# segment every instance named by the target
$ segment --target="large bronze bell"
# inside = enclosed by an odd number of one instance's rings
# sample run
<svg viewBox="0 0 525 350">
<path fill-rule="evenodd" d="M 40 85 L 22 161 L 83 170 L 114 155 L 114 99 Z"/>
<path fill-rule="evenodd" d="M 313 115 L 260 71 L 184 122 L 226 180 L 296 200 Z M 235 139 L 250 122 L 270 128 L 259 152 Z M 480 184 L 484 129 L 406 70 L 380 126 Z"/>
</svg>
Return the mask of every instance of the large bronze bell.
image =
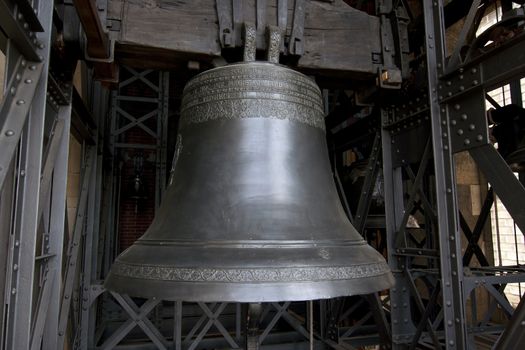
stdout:
<svg viewBox="0 0 525 350">
<path fill-rule="evenodd" d="M 200 74 L 191 80 L 184 89 L 174 172 L 165 196 L 152 224 L 143 236 L 117 258 L 106 281 L 106 289 L 135 296 L 190 301 L 223 301 L 256 302 L 318 299 L 369 293 L 389 288 L 394 280 L 383 257 L 365 242 L 346 217 L 339 200 L 330 170 L 325 135 L 321 93 L 315 83 L 304 75 L 280 65 L 267 62 L 246 62 L 213 69 Z"/>
</svg>

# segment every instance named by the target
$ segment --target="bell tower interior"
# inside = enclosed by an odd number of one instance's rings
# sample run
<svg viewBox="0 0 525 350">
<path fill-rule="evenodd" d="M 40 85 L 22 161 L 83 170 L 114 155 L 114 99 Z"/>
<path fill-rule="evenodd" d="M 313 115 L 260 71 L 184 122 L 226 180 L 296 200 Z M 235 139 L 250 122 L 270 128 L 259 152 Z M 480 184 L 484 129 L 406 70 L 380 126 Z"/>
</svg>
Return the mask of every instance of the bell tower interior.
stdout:
<svg viewBox="0 0 525 350">
<path fill-rule="evenodd" d="M 525 96 L 525 0 L 0 0 L 0 349 L 55 350 L 342 349 L 378 349 L 519 350 L 525 345 Z"/>
</svg>

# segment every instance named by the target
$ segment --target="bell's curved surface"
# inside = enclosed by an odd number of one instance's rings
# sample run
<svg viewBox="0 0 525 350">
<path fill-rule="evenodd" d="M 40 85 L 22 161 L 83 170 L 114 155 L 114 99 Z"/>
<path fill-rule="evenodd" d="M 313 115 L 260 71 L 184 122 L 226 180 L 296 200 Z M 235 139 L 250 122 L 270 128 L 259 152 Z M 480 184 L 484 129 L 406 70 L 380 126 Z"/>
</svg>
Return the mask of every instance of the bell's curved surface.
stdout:
<svg viewBox="0 0 525 350">
<path fill-rule="evenodd" d="M 384 258 L 364 241 L 348 220 L 340 203 L 330 170 L 325 136 L 321 94 L 317 85 L 305 76 L 288 68 L 267 62 L 246 62 L 209 70 L 193 78 L 184 89 L 174 172 L 162 203 L 151 226 L 143 236 L 117 258 L 106 281 L 106 289 L 141 297 L 156 297 L 169 300 L 254 302 L 321 299 L 347 295 L 370 293 L 388 288 L 393 284 L 393 278 Z"/>
</svg>

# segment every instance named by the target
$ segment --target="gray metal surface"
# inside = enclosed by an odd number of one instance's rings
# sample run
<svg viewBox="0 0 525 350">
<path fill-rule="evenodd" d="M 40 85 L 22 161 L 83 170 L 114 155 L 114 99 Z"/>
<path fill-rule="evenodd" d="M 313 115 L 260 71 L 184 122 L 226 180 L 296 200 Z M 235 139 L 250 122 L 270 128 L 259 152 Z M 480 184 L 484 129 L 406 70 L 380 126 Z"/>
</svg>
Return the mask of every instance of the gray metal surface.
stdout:
<svg viewBox="0 0 525 350">
<path fill-rule="evenodd" d="M 117 258 L 106 281 L 106 289 L 137 296 L 190 301 L 274 301 L 319 299 L 347 295 L 370 293 L 388 288 L 392 282 L 392 277 L 383 257 L 365 242 L 349 222 L 339 201 L 331 174 L 327 154 L 320 92 L 315 83 L 299 73 L 275 64 L 250 62 L 213 69 L 197 76 L 186 86 L 183 99 L 179 141 L 173 180 L 150 228 L 136 243 Z"/>
</svg>

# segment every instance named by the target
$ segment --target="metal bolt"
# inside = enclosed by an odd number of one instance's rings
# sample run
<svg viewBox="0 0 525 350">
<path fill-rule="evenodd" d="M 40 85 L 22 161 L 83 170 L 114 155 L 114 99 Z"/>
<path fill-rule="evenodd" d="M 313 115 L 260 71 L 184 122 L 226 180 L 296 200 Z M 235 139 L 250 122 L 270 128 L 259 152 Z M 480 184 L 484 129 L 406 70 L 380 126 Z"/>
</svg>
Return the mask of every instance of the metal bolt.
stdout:
<svg viewBox="0 0 525 350">
<path fill-rule="evenodd" d="M 27 84 L 31 84 L 32 82 L 32 80 L 30 79 L 26 79 L 25 82 Z"/>
<path fill-rule="evenodd" d="M 28 23 L 26 22 L 24 22 L 23 27 L 24 29 L 28 29 Z"/>
<path fill-rule="evenodd" d="M 447 86 L 451 86 L 452 85 L 451 81 L 447 81 L 446 84 Z"/>
<path fill-rule="evenodd" d="M 446 192 L 447 190 L 447 193 L 451 193 L 452 192 L 451 188 L 447 188 Z"/>
<path fill-rule="evenodd" d="M 456 125 L 457 123 L 457 121 L 456 120 L 452 120 L 451 123 L 452 125 Z"/>
<path fill-rule="evenodd" d="M 23 100 L 19 100 L 15 103 L 18 105 L 22 105 L 25 104 L 25 101 Z"/>
<path fill-rule="evenodd" d="M 461 106 L 459 104 L 455 104 L 454 107 L 455 110 L 460 110 Z"/>
<path fill-rule="evenodd" d="M 480 134 L 478 134 L 476 138 L 477 141 L 480 142 L 483 140 L 483 136 Z"/>
<path fill-rule="evenodd" d="M 462 120 L 467 120 L 467 115 L 466 114 L 462 114 L 461 117 Z"/>
<path fill-rule="evenodd" d="M 472 68 L 471 71 L 472 74 L 474 74 L 478 71 L 477 70 L 476 68 Z"/>
<path fill-rule="evenodd" d="M 21 170 L 20 172 L 20 176 L 24 177 L 25 175 L 25 170 Z"/>
<path fill-rule="evenodd" d="M 11 294 L 15 295 L 17 291 L 16 288 L 14 288 L 11 290 Z"/>
<path fill-rule="evenodd" d="M 10 90 L 11 95 L 15 95 L 16 92 L 16 88 L 15 87 L 11 87 Z"/>
<path fill-rule="evenodd" d="M 24 60 L 21 61 L 21 66 L 24 67 L 26 66 L 26 61 Z"/>
<path fill-rule="evenodd" d="M 463 134 L 463 130 L 462 129 L 458 129 L 457 133 L 458 135 L 462 135 Z"/>
<path fill-rule="evenodd" d="M 459 79 L 462 80 L 463 80 L 464 76 L 463 78 L 463 75 L 459 75 Z"/>
<path fill-rule="evenodd" d="M 36 70 L 36 66 L 35 65 L 31 65 L 30 67 L 29 65 L 29 69 L 33 71 Z"/>
<path fill-rule="evenodd" d="M 16 271 L 18 270 L 18 265 L 16 264 L 13 265 L 13 270 Z"/>
<path fill-rule="evenodd" d="M 20 13 L 18 13 L 17 18 L 18 20 L 22 20 L 23 19 L 23 15 Z"/>
<path fill-rule="evenodd" d="M 470 143 L 470 139 L 466 138 L 464 141 L 465 146 L 466 145 L 469 145 Z"/>
<path fill-rule="evenodd" d="M 452 340 L 450 340 L 449 343 L 450 346 L 454 346 L 455 342 Z"/>
<path fill-rule="evenodd" d="M 7 130 L 5 133 L 5 135 L 9 137 L 14 135 L 14 131 L 12 130 Z"/>
<path fill-rule="evenodd" d="M 478 84 L 478 80 L 474 80 L 472 83 L 473 86 L 474 84 L 474 86 Z"/>
<path fill-rule="evenodd" d="M 464 91 L 465 89 L 465 87 L 464 86 L 460 86 L 460 89 L 459 87 L 460 91 Z"/>
<path fill-rule="evenodd" d="M 20 74 L 16 74 L 15 79 L 18 81 L 22 80 L 21 79 L 21 75 Z"/>
<path fill-rule="evenodd" d="M 456 240 L 455 239 L 455 238 L 452 234 L 450 237 L 451 242 L 452 241 Z"/>
<path fill-rule="evenodd" d="M 19 240 L 16 240 L 15 243 L 15 247 L 18 247 L 20 244 Z"/>
<path fill-rule="evenodd" d="M 45 45 L 42 43 L 41 43 L 38 45 L 39 49 L 44 49 Z"/>
<path fill-rule="evenodd" d="M 470 130 L 474 130 L 475 129 L 475 125 L 474 124 L 470 124 L 469 127 Z"/>
<path fill-rule="evenodd" d="M 446 304 L 449 308 L 451 305 L 451 301 L 447 301 Z"/>
<path fill-rule="evenodd" d="M 448 135 L 445 131 L 442 135 L 443 138 L 446 138 Z"/>
</svg>

